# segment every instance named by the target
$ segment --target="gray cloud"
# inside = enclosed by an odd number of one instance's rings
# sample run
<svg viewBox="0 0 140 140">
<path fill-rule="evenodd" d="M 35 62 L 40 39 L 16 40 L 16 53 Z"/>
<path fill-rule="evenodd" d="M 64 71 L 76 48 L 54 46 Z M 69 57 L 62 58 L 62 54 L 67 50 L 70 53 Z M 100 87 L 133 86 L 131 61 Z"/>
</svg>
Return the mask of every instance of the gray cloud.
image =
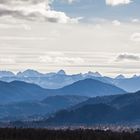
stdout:
<svg viewBox="0 0 140 140">
<path fill-rule="evenodd" d="M 139 61 L 140 60 L 140 56 L 138 56 L 134 54 L 122 54 L 118 55 L 116 60 L 119 61 L 128 60 Z"/>
<path fill-rule="evenodd" d="M 71 18 L 67 16 L 64 12 L 56 11 L 51 9 L 50 4 L 53 1 L 49 0 L 0 0 L 0 16 L 10 16 L 23 19 L 45 21 L 61 23 L 77 23 L 79 19 L 77 18 Z"/>
</svg>

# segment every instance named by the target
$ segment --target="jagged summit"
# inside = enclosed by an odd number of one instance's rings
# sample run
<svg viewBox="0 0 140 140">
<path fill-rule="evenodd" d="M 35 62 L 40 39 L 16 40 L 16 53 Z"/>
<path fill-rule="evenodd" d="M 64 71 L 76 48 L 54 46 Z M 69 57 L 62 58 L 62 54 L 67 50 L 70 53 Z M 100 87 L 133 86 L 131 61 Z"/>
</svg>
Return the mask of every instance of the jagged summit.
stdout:
<svg viewBox="0 0 140 140">
<path fill-rule="evenodd" d="M 125 79 L 125 76 L 121 74 L 117 76 L 116 75 L 115 79 Z"/>
<path fill-rule="evenodd" d="M 40 73 L 37 71 L 30 69 L 28 69 L 22 72 L 18 72 L 17 75 L 17 76 L 22 77 L 39 77 L 43 75 L 44 74 Z"/>
<path fill-rule="evenodd" d="M 140 77 L 140 76 L 139 76 L 135 74 L 135 75 L 132 76 L 132 78 L 136 78 Z"/>
<path fill-rule="evenodd" d="M 62 75 L 66 75 L 66 72 L 63 70 L 59 70 L 57 73 L 57 74 Z"/>
<path fill-rule="evenodd" d="M 87 75 L 92 76 L 98 77 L 102 77 L 102 75 L 98 72 L 93 72 L 89 71 L 87 74 Z"/>
</svg>

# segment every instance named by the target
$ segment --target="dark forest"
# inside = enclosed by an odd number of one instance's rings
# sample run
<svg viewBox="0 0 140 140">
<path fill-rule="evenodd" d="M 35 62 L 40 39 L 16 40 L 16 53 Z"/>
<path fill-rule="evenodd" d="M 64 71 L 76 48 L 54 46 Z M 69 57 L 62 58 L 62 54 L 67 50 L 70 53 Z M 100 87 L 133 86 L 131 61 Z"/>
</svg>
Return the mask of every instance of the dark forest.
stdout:
<svg viewBox="0 0 140 140">
<path fill-rule="evenodd" d="M 139 131 L 133 132 L 113 132 L 108 130 L 108 131 L 97 130 L 85 129 L 80 129 L 72 130 L 68 129 L 62 130 L 57 130 L 39 129 L 29 129 L 5 128 L 1 128 L 0 131 L 0 140 L 140 140 L 140 133 Z"/>
</svg>

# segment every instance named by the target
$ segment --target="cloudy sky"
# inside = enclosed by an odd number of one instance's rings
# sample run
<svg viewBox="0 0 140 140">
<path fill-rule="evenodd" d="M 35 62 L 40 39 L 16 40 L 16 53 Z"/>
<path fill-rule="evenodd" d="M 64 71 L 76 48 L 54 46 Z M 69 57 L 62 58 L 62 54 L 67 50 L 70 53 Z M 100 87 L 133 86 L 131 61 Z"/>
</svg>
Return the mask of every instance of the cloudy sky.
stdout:
<svg viewBox="0 0 140 140">
<path fill-rule="evenodd" d="M 22 71 L 29 68 L 38 70 L 44 72 L 56 71 L 63 68 L 68 73 L 75 73 L 91 71 L 97 71 L 105 75 L 114 76 L 121 73 L 130 76 L 134 74 L 139 74 L 140 64 L 140 0 L 0 0 L 0 70 Z"/>
</svg>

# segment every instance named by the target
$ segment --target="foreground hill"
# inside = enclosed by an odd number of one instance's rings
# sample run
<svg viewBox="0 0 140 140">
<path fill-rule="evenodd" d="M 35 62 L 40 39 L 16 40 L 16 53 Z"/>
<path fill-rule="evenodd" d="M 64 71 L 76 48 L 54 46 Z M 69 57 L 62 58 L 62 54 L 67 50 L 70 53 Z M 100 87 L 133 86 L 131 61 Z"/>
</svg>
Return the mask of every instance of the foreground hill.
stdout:
<svg viewBox="0 0 140 140">
<path fill-rule="evenodd" d="M 98 97 L 90 98 L 87 100 L 72 107 L 71 110 L 79 108 L 85 105 L 89 105 L 100 104 L 105 104 L 110 105 L 114 107 L 119 108 L 130 105 L 131 104 L 135 103 L 140 101 L 140 91 L 133 93 L 129 93 L 117 95 L 104 96 Z"/>
<path fill-rule="evenodd" d="M 84 101 L 88 99 L 88 97 L 78 96 L 50 96 L 52 97 L 47 97 L 47 98 L 41 101 L 30 101 L 15 103 L 4 105 L 0 105 L 0 119 L 5 121 L 8 120 L 26 120 L 35 118 L 39 118 L 44 115 L 46 116 L 59 110 L 63 109 L 67 109 L 67 108 L 77 104 Z"/>
<path fill-rule="evenodd" d="M 67 124 L 68 125 L 81 124 L 88 125 L 97 124 L 101 124 L 108 123 L 106 124 L 113 123 L 117 124 L 115 123 L 125 124 L 125 123 L 129 124 L 133 123 L 140 124 L 140 112 L 138 111 L 140 107 L 140 90 L 139 92 L 121 95 L 109 96 L 104 97 L 100 97 L 92 98 L 86 101 L 75 106 L 68 110 L 65 110 L 58 112 L 51 117 L 45 122 L 46 124 L 61 125 Z"/>
<path fill-rule="evenodd" d="M 76 109 L 71 111 L 63 110 L 55 114 L 55 116 L 49 118 L 47 121 L 48 124 L 57 125 L 66 125 L 86 124 L 86 125 L 95 124 L 107 123 L 111 121 L 112 114 L 114 114 L 117 110 L 115 108 L 105 104 L 95 104 L 93 105 L 85 105 L 80 108 Z"/>
<path fill-rule="evenodd" d="M 82 80 L 70 85 L 63 88 L 57 89 L 45 89 L 40 87 L 40 86 L 34 84 L 24 83 L 26 82 L 15 81 L 8 83 L 4 82 L 0 82 L 0 103 L 3 104 L 15 102 L 25 101 L 34 100 L 42 100 L 48 96 L 63 95 L 73 95 L 88 96 L 92 97 L 97 96 L 114 94 L 118 94 L 125 93 L 125 91 L 115 86 L 101 82 L 97 80 L 91 79 L 85 79 L 87 80 Z"/>
</svg>

